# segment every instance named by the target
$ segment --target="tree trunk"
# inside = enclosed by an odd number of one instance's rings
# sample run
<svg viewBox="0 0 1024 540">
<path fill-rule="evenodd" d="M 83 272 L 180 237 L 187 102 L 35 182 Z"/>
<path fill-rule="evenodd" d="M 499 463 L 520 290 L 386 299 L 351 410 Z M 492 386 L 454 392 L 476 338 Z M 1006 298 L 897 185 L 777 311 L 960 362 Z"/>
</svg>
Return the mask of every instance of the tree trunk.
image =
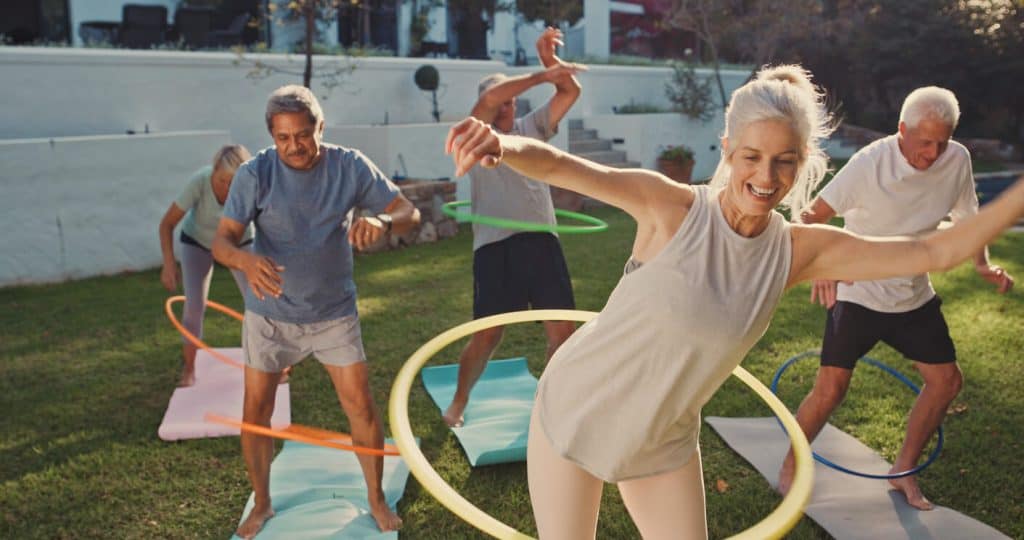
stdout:
<svg viewBox="0 0 1024 540">
<path fill-rule="evenodd" d="M 303 76 L 303 83 L 306 88 L 311 88 L 312 68 L 313 42 L 315 31 L 315 7 L 312 0 L 307 0 L 304 5 L 305 25 L 305 66 Z"/>
</svg>

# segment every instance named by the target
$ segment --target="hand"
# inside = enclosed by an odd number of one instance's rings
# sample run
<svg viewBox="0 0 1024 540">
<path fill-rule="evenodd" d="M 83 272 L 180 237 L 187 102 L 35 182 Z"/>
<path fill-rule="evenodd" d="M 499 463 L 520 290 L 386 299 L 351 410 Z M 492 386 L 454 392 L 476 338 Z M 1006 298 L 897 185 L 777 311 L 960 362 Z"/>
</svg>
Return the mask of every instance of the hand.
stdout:
<svg viewBox="0 0 1024 540">
<path fill-rule="evenodd" d="M 282 291 L 281 286 L 283 279 L 280 274 L 285 268 L 276 264 L 271 258 L 257 255 L 249 252 L 245 252 L 245 257 L 240 269 L 244 274 L 255 296 L 262 301 L 267 294 L 276 298 L 280 296 Z"/>
<path fill-rule="evenodd" d="M 575 76 L 577 73 L 587 71 L 588 67 L 583 64 L 571 63 L 558 60 L 556 63 L 546 68 L 543 73 L 545 81 L 555 84 Z"/>
<path fill-rule="evenodd" d="M 359 217 L 353 222 L 348 234 L 348 239 L 351 245 L 359 250 L 363 250 L 378 241 L 385 231 L 385 225 L 381 220 L 375 217 Z"/>
<path fill-rule="evenodd" d="M 814 280 L 811 288 L 810 303 L 818 303 L 829 309 L 836 303 L 837 293 L 837 281 L 827 280 Z"/>
<path fill-rule="evenodd" d="M 169 264 L 164 264 L 160 275 L 161 282 L 165 289 L 170 292 L 176 292 L 180 281 L 180 273 L 176 263 Z"/>
<path fill-rule="evenodd" d="M 462 176 L 478 163 L 482 166 L 489 168 L 494 168 L 500 163 L 503 156 L 503 151 L 500 138 L 489 125 L 473 117 L 468 117 L 451 128 L 445 143 L 445 152 L 452 156 L 456 167 L 455 176 Z"/>
<path fill-rule="evenodd" d="M 536 45 L 537 52 L 542 64 L 547 67 L 551 62 L 557 60 L 556 56 L 557 47 L 564 46 L 563 33 L 559 29 L 552 27 L 547 27 L 537 40 Z"/>
<path fill-rule="evenodd" d="M 989 265 L 985 266 L 977 266 L 976 270 L 981 277 L 992 284 L 996 285 L 998 293 L 1003 294 L 1009 292 L 1012 288 L 1014 284 L 1013 278 L 1002 268 L 996 265 Z"/>
</svg>

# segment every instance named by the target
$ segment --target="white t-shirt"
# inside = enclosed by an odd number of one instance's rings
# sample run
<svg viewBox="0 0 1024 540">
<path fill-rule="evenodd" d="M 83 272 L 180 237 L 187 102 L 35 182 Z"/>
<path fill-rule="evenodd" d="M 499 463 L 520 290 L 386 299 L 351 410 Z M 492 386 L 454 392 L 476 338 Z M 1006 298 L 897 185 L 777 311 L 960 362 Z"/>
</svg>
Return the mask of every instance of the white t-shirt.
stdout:
<svg viewBox="0 0 1024 540">
<path fill-rule="evenodd" d="M 858 234 L 873 236 L 918 236 L 934 231 L 947 215 L 958 221 L 979 211 L 969 151 L 963 145 L 951 139 L 946 149 L 927 170 L 919 171 L 911 166 L 899 149 L 897 133 L 875 141 L 858 151 L 818 195 L 845 219 L 845 228 Z M 929 301 L 935 294 L 927 274 L 881 280 L 856 282 L 852 285 L 838 284 L 838 299 L 856 303 L 876 311 L 894 313 L 910 311 Z"/>
</svg>

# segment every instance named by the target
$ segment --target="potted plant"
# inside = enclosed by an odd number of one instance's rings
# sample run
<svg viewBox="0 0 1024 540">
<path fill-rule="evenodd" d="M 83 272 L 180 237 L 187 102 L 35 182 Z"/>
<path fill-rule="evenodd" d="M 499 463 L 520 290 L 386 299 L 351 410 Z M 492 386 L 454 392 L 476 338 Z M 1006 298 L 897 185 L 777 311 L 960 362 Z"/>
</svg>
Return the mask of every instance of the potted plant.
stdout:
<svg viewBox="0 0 1024 540">
<path fill-rule="evenodd" d="M 660 172 L 671 179 L 681 183 L 690 184 L 692 172 L 695 163 L 693 150 L 684 145 L 665 146 L 657 157 L 657 166 Z"/>
</svg>

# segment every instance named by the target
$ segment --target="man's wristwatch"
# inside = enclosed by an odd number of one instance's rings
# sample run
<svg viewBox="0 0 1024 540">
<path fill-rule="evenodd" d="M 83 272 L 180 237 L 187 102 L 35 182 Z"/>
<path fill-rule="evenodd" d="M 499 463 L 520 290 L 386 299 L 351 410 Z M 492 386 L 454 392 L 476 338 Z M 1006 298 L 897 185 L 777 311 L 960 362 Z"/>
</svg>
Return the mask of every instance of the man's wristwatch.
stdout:
<svg viewBox="0 0 1024 540">
<path fill-rule="evenodd" d="M 393 222 L 393 218 L 390 214 L 386 213 L 381 213 L 376 216 L 377 219 L 381 221 L 384 226 L 384 232 L 390 232 L 392 228 Z"/>
</svg>

